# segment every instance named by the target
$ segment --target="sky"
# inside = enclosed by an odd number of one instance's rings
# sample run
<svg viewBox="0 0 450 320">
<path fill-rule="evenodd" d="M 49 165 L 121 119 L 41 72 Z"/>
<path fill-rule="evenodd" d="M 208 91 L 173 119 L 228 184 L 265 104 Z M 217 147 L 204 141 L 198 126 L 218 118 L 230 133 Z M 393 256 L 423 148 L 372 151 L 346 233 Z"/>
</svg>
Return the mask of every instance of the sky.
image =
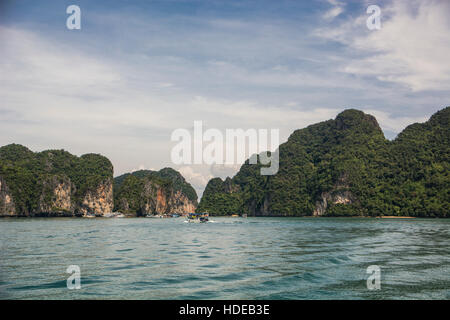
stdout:
<svg viewBox="0 0 450 320">
<path fill-rule="evenodd" d="M 282 144 L 294 130 L 332 118 L 345 109 L 356 108 L 375 115 L 387 138 L 392 139 L 409 124 L 426 121 L 432 114 L 450 104 L 450 1 L 350 1 L 328 0 L 306 1 L 282 0 L 175 0 L 153 1 L 0 0 L 0 145 L 19 142 L 33 150 L 64 149 L 74 154 L 99 153 L 112 160 L 115 176 L 139 169 L 158 170 L 167 166 L 179 170 L 201 195 L 209 179 L 234 175 L 240 165 L 174 165 L 169 154 L 175 143 L 170 140 L 171 134 L 177 128 L 192 130 L 194 121 L 202 120 L 205 128 L 279 129 Z M 66 26 L 68 5 L 78 5 L 81 10 L 81 30 L 69 30 Z M 368 5 L 380 6 L 381 29 L 369 30 L 366 25 Z"/>
</svg>

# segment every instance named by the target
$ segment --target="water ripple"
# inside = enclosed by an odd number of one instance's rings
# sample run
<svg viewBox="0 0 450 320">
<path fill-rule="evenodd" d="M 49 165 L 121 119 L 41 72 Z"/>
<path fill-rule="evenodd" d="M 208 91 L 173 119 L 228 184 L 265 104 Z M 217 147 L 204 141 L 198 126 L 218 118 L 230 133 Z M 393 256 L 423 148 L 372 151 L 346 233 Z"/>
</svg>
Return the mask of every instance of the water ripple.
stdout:
<svg viewBox="0 0 450 320">
<path fill-rule="evenodd" d="M 0 256 L 0 299 L 7 299 L 407 299 L 449 299 L 450 277 L 450 221 L 431 219 L 391 220 L 383 219 L 239 218 L 213 218 L 215 223 L 193 225 L 183 223 L 183 219 L 65 219 L 0 219 L 0 233 L 2 237 Z M 366 286 L 367 276 L 366 270 L 369 265 L 378 265 L 381 269 L 381 290 L 369 291 Z M 69 265 L 80 265 L 82 290 L 67 290 L 66 280 L 69 275 L 65 271 Z"/>
</svg>

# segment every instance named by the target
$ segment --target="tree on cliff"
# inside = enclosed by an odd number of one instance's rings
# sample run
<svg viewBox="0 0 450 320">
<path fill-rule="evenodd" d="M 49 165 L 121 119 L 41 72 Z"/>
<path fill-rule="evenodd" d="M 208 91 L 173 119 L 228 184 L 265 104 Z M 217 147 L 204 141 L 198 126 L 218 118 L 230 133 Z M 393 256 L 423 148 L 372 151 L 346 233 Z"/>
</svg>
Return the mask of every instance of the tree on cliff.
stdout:
<svg viewBox="0 0 450 320">
<path fill-rule="evenodd" d="M 327 202 L 325 214 L 332 216 L 367 215 L 390 215 L 444 217 L 449 216 L 450 182 L 449 174 L 450 146 L 450 124 L 449 120 L 450 106 L 434 114 L 427 123 L 410 125 L 392 141 L 387 140 L 374 117 L 354 109 L 342 111 L 336 118 L 306 127 L 292 133 L 287 142 L 279 146 L 280 168 L 275 176 L 260 176 L 258 166 L 245 163 L 234 178 L 223 181 L 218 178 L 212 179 L 208 184 L 197 210 L 219 215 L 227 215 L 238 212 L 253 215 L 299 216 L 313 215 L 321 203 Z"/>
<path fill-rule="evenodd" d="M 21 145 L 15 144 L 11 144 L 0 148 L 0 177 L 4 178 L 12 194 L 18 215 L 31 215 L 39 213 L 40 208 L 49 206 L 41 202 L 45 201 L 50 202 L 53 196 L 52 189 L 47 188 L 48 182 L 54 178 L 58 181 L 73 185 L 71 199 L 75 210 L 82 200 L 86 193 L 94 189 L 101 183 L 107 181 L 112 181 L 113 171 L 113 167 L 111 163 L 107 158 L 97 154 L 87 154 L 80 157 L 75 156 L 64 150 L 47 150 L 42 152 L 36 153 Z"/>
</svg>

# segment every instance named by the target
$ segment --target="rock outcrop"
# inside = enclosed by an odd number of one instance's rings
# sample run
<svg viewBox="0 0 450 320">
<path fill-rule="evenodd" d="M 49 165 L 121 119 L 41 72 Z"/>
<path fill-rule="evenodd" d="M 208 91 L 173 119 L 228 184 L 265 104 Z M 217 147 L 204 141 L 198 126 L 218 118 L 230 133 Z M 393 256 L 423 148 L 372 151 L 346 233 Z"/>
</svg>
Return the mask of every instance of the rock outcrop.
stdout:
<svg viewBox="0 0 450 320">
<path fill-rule="evenodd" d="M 328 207 L 334 205 L 347 205 L 353 203 L 353 196 L 351 191 L 342 189 L 334 189 L 333 191 L 327 192 L 322 193 L 320 200 L 316 202 L 316 206 L 313 212 L 313 216 L 322 216 L 325 214 Z"/>
<path fill-rule="evenodd" d="M 42 192 L 39 200 L 39 204 L 37 213 L 43 215 L 67 215 L 69 216 L 74 214 L 74 209 L 73 194 L 75 188 L 67 176 L 63 176 L 59 177 L 55 176 L 49 176 L 42 181 Z"/>
<path fill-rule="evenodd" d="M 197 204 L 197 197 L 195 191 L 178 172 L 172 169 L 166 168 L 158 172 L 154 171 L 145 170 L 123 175 L 115 179 L 115 210 L 133 216 L 158 215 L 169 214 L 174 213 L 183 215 L 195 211 Z"/>
<path fill-rule="evenodd" d="M 410 125 L 393 140 L 387 140 L 374 117 L 354 109 L 344 110 L 334 119 L 321 122 L 293 132 L 287 141 L 279 146 L 279 172 L 271 176 L 261 176 L 260 171 L 261 165 L 251 165 L 247 160 L 235 176 L 224 181 L 218 178 L 211 179 L 207 185 L 197 210 L 199 212 L 206 211 L 213 215 L 228 215 L 239 213 L 257 216 L 373 216 L 389 215 L 433 217 L 450 217 L 449 186 L 448 173 L 450 169 L 450 106 L 434 114 L 429 121 Z"/>
<path fill-rule="evenodd" d="M 321 193 L 320 198 L 316 203 L 315 208 L 313 212 L 313 216 L 322 216 L 326 214 L 327 208 L 337 205 L 351 205 L 357 200 L 350 190 L 350 186 L 348 183 L 348 176 L 343 174 L 338 180 L 334 187 L 329 191 Z"/>
<path fill-rule="evenodd" d="M 196 201 L 192 201 L 184 194 L 180 191 L 175 191 L 168 200 L 168 210 L 172 213 L 183 214 L 195 212 L 197 204 Z"/>
<path fill-rule="evenodd" d="M 111 162 L 105 157 L 95 154 L 87 154 L 80 157 L 75 156 L 63 150 L 51 150 L 35 153 L 20 145 L 13 144 L 0 148 L 0 216 L 80 216 L 88 214 L 102 215 L 113 212 L 113 168 Z"/>
<path fill-rule="evenodd" d="M 112 180 L 109 179 L 102 182 L 96 187 L 90 190 L 85 194 L 81 203 L 76 213 L 81 213 L 82 215 L 93 214 L 98 216 L 102 216 L 105 214 L 113 212 L 113 185 Z"/>
<path fill-rule="evenodd" d="M 195 212 L 196 207 L 196 203 L 188 199 L 181 191 L 167 190 L 158 185 L 148 181 L 145 188 L 148 189 L 154 189 L 156 193 L 156 197 L 154 192 L 144 192 L 142 196 L 144 204 L 139 211 L 140 215 L 160 215 L 172 213 L 183 215 L 191 212 Z"/>
<path fill-rule="evenodd" d="M 16 214 L 14 201 L 5 180 L 0 175 L 0 215 L 11 216 L 15 216 Z"/>
</svg>

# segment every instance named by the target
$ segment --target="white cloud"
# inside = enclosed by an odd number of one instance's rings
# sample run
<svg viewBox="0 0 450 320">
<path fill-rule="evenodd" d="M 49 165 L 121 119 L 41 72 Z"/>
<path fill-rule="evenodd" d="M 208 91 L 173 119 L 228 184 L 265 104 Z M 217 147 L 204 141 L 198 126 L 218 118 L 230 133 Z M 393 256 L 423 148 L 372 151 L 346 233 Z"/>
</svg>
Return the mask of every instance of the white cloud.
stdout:
<svg viewBox="0 0 450 320">
<path fill-rule="evenodd" d="M 137 168 L 132 168 L 134 169 L 130 170 L 130 172 L 134 172 L 143 170 L 158 171 L 154 168 L 147 168 L 144 164 L 140 164 Z"/>
<path fill-rule="evenodd" d="M 3 75 L 1 81 L 2 86 L 15 89 L 19 87 L 23 90 L 35 90 L 70 95 L 81 94 L 88 89 L 95 89 L 102 93 L 113 88 L 120 83 L 121 79 L 119 74 L 107 64 L 79 52 L 75 52 L 70 48 L 63 45 L 57 46 L 35 35 L 34 33 L 14 28 L 8 28 L 0 26 L 0 39 L 3 43 L 0 53 L 2 57 L 0 64 L 0 71 Z"/>
<path fill-rule="evenodd" d="M 332 0 L 328 0 L 328 3 L 332 5 L 333 7 L 324 13 L 322 17 L 326 20 L 332 20 L 344 12 L 344 9 L 345 3 L 339 2 L 341 1 Z"/>
<path fill-rule="evenodd" d="M 222 165 L 213 165 L 209 168 L 213 176 L 222 178 L 223 180 L 227 178 L 228 177 L 233 177 L 239 170 L 241 166 L 241 164 L 228 165 L 224 164 Z"/>
<path fill-rule="evenodd" d="M 318 29 L 315 34 L 328 39 L 341 42 L 361 55 L 350 60 L 341 68 L 343 72 L 363 77 L 367 76 L 374 77 L 380 81 L 400 84 L 415 92 L 426 90 L 448 90 L 450 86 L 450 25 L 448 18 L 450 14 L 450 1 L 393 1 L 390 6 L 381 7 L 381 30 L 370 31 L 366 28 L 365 23 L 367 16 L 363 15 L 352 21 L 347 21 L 335 28 Z"/>
<path fill-rule="evenodd" d="M 313 107 L 307 108 L 298 104 L 294 107 L 267 105 L 260 104 L 255 101 L 240 101 L 213 99 L 198 96 L 188 104 L 191 110 L 207 119 L 221 119 L 221 121 L 206 121 L 205 125 L 223 130 L 236 128 L 249 129 L 279 129 L 280 135 L 280 143 L 284 142 L 294 130 L 305 127 L 311 124 L 327 120 L 335 117 L 344 108 L 325 108 Z"/>
<path fill-rule="evenodd" d="M 363 111 L 374 116 L 377 120 L 381 128 L 385 131 L 390 131 L 396 133 L 400 132 L 409 125 L 418 122 L 424 122 L 428 120 L 428 117 L 424 116 L 419 117 L 395 116 L 387 112 L 371 109 L 364 109 Z"/>
<path fill-rule="evenodd" d="M 200 199 L 203 191 L 210 179 L 215 177 L 208 171 L 207 166 L 196 165 L 194 166 L 183 166 L 177 169 L 181 173 L 188 183 L 190 183 L 196 191 Z M 199 171 L 195 171 L 194 169 L 195 168 Z"/>
<path fill-rule="evenodd" d="M 382 127 L 398 132 L 408 120 L 407 115 L 413 120 L 425 114 L 429 115 L 448 102 L 448 93 L 419 94 L 393 84 L 411 83 L 417 89 L 438 81 L 441 87 L 446 86 L 445 74 L 448 63 L 440 57 L 446 34 L 442 34 L 443 22 L 426 21 L 426 15 L 400 14 L 423 22 L 428 31 L 418 34 L 419 39 L 430 33 L 429 26 L 435 26 L 433 39 L 424 39 L 423 52 L 414 50 L 421 44 L 411 43 L 416 37 L 386 20 L 382 19 L 382 30 L 371 33 L 365 28 L 365 15 L 335 29 L 322 29 L 321 40 L 308 32 L 318 26 L 304 23 L 302 19 L 286 19 L 253 17 L 246 19 L 216 19 L 212 16 L 195 18 L 182 16 L 147 19 L 142 14 L 125 19 L 123 13 L 104 17 L 102 11 L 90 16 L 92 25 L 101 24 L 100 28 L 80 33 L 82 41 L 75 41 L 66 34 L 16 26 L 0 27 L 0 145 L 14 142 L 26 145 L 36 151 L 49 148 L 64 148 L 75 154 L 91 152 L 102 153 L 113 161 L 116 175 L 134 170 L 142 165 L 158 168 L 173 166 L 170 160 L 170 133 L 177 128 L 191 128 L 195 120 L 203 120 L 206 127 L 223 129 L 229 128 L 280 128 L 281 143 L 295 130 L 320 121 L 334 118 L 338 112 L 349 107 L 380 111 Z M 237 168 L 216 168 L 201 166 L 183 170 L 200 194 L 210 177 L 233 175 Z M 423 65 L 411 62 L 428 53 L 431 57 Z M 392 14 L 381 8 L 393 23 L 397 19 L 393 8 Z M 324 21 L 319 13 L 316 20 L 318 24 L 330 25 L 331 21 Z M 397 48 L 395 38 L 404 37 L 406 43 Z M 340 1 L 329 1 L 333 7 L 345 7 Z M 429 19 L 443 16 L 430 9 Z M 330 39 L 346 44 L 344 49 L 331 43 Z M 382 37 L 384 29 L 396 31 L 389 40 L 389 32 Z M 128 20 L 128 24 L 117 24 L 118 19 Z M 409 63 L 395 59 L 403 56 Z"/>
<path fill-rule="evenodd" d="M 343 12 L 343 8 L 341 7 L 334 7 L 328 11 L 323 15 L 324 19 L 330 20 L 333 19 L 338 16 Z"/>
</svg>

